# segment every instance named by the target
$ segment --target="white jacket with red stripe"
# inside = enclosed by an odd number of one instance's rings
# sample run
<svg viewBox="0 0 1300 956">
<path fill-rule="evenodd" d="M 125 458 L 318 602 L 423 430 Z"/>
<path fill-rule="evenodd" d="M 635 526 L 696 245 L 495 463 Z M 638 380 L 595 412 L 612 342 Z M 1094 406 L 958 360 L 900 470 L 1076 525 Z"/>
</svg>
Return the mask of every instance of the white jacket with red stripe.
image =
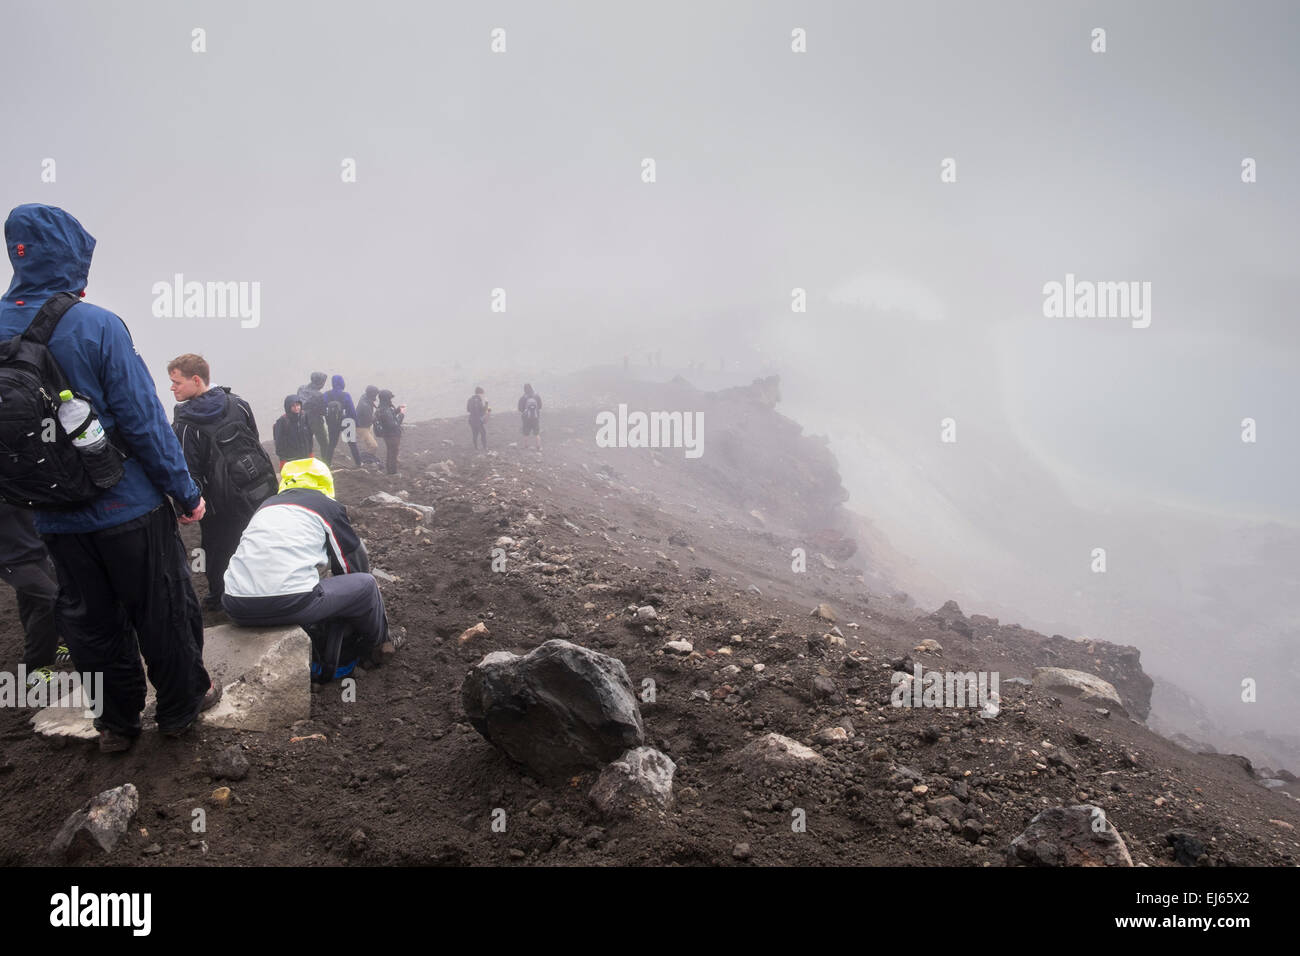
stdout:
<svg viewBox="0 0 1300 956">
<path fill-rule="evenodd" d="M 320 581 L 318 566 L 328 565 L 335 575 L 370 570 L 364 546 L 350 524 L 345 507 L 321 492 L 309 489 L 289 489 L 266 500 L 253 515 L 224 576 L 225 593 L 235 597 L 257 597 L 299 594 L 312 591 Z"/>
</svg>

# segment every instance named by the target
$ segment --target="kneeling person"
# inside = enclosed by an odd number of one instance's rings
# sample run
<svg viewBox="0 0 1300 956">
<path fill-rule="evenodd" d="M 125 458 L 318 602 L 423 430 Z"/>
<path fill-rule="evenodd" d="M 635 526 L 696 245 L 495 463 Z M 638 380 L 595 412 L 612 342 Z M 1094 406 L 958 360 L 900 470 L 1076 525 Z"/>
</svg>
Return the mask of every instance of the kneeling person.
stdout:
<svg viewBox="0 0 1300 956">
<path fill-rule="evenodd" d="M 356 662 L 344 649 L 351 644 L 374 664 L 387 660 L 402 641 L 390 633 L 380 589 L 371 573 L 365 548 L 350 523 L 345 507 L 334 500 L 333 480 L 328 466 L 314 458 L 287 462 L 282 469 L 279 493 L 263 502 L 250 520 L 225 573 L 223 607 L 237 625 L 253 627 L 294 624 L 303 626 L 313 638 L 313 671 L 322 681 L 344 676 Z M 321 578 L 317 567 L 328 565 L 333 575 Z"/>
</svg>

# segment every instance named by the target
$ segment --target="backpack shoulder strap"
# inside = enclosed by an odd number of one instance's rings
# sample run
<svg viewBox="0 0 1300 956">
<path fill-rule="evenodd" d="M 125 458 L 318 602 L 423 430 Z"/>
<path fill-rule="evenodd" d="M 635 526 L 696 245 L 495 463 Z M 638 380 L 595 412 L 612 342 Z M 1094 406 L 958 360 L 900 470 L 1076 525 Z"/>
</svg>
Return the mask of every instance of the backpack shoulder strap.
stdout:
<svg viewBox="0 0 1300 956">
<path fill-rule="evenodd" d="M 46 346 L 59 321 L 69 309 L 80 301 L 80 297 L 74 292 L 60 292 L 51 297 L 43 304 L 22 336 L 25 340 Z"/>
</svg>

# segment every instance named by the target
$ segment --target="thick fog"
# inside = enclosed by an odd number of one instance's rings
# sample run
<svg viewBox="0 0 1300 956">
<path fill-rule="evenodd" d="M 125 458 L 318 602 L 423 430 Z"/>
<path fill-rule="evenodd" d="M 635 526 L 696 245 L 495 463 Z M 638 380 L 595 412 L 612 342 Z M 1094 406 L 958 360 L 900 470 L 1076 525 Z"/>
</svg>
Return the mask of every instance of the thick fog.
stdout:
<svg viewBox="0 0 1300 956">
<path fill-rule="evenodd" d="M 317 369 L 396 390 L 411 420 L 457 413 L 472 382 L 537 383 L 592 365 L 630 363 L 635 372 L 716 387 L 779 372 L 783 413 L 830 440 L 856 508 L 946 588 L 913 593 L 1048 630 L 1138 644 L 1147 670 L 1191 692 L 1219 727 L 1292 734 L 1299 721 L 1300 511 L 1293 488 L 1300 461 L 1295 294 L 1300 245 L 1299 14 L 1292 3 L 586 3 L 57 3 L 8 6 L 0 183 L 5 207 L 40 201 L 68 208 L 99 241 L 87 296 L 125 318 L 167 404 L 166 360 L 192 350 L 209 358 L 216 380 L 251 398 L 266 434 L 283 398 Z M 187 281 L 259 283 L 256 315 L 188 317 L 158 301 L 179 274 Z M 1138 283 L 1122 315 L 1049 317 L 1051 282 Z M 1242 680 L 1258 682 L 1258 701 L 1242 702 Z"/>
</svg>

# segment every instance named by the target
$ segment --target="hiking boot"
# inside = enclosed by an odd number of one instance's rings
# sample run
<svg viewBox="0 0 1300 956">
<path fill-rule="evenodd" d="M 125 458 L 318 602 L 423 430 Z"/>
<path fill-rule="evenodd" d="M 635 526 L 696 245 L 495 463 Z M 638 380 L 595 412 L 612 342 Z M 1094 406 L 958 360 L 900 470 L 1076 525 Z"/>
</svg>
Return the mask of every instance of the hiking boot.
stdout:
<svg viewBox="0 0 1300 956">
<path fill-rule="evenodd" d="M 54 663 L 61 666 L 71 664 L 71 657 L 69 648 L 65 645 L 60 644 L 56 649 Z"/>
<path fill-rule="evenodd" d="M 35 669 L 27 674 L 26 685 L 29 689 L 41 683 L 49 684 L 54 679 L 55 673 L 54 669 L 48 666 Z"/>
<path fill-rule="evenodd" d="M 199 707 L 199 715 L 210 709 L 222 698 L 223 688 L 221 682 L 213 679 Z M 176 728 L 158 728 L 165 737 L 176 738 L 186 735 L 198 722 L 198 714 L 194 719 L 184 726 Z"/>
<path fill-rule="evenodd" d="M 105 729 L 99 729 L 98 746 L 101 753 L 118 753 L 127 751 L 132 747 L 135 738 Z"/>
<path fill-rule="evenodd" d="M 406 629 L 402 627 L 390 627 L 388 639 L 372 648 L 370 656 L 370 662 L 374 667 L 389 662 L 395 654 L 406 642 Z"/>
</svg>

